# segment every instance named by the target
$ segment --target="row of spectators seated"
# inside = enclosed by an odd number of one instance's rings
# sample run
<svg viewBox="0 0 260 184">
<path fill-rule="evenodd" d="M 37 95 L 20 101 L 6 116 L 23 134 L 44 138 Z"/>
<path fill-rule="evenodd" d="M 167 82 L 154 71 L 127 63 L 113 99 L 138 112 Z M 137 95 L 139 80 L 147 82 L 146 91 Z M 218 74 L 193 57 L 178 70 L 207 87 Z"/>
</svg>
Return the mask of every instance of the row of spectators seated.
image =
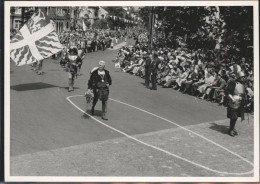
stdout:
<svg viewBox="0 0 260 184">
<path fill-rule="evenodd" d="M 225 106 L 227 103 L 224 92 L 228 82 L 235 79 L 238 72 L 242 70 L 245 74 L 246 78 L 245 82 L 246 86 L 247 100 L 246 109 L 251 112 L 253 112 L 254 102 L 254 90 L 253 61 L 246 61 L 245 58 L 237 59 L 237 62 L 233 61 L 228 63 L 223 61 L 219 63 L 217 60 L 209 57 L 200 51 L 196 51 L 191 53 L 184 49 L 180 48 L 174 49 L 160 48 L 156 50 L 159 55 L 160 62 L 157 77 L 157 84 L 162 86 L 164 88 L 170 88 L 192 96 Z M 116 68 L 120 69 L 124 72 L 144 78 L 146 62 L 147 57 L 152 57 L 147 48 L 147 44 L 138 44 L 134 46 L 124 47 L 120 49 L 115 61 Z"/>
</svg>

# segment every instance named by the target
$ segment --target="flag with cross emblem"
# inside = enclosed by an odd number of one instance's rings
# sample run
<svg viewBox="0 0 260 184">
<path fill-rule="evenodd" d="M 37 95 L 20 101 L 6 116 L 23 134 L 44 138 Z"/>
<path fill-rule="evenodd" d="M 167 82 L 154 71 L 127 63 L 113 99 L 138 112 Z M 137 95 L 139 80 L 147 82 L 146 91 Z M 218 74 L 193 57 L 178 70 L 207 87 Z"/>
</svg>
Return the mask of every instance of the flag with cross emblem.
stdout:
<svg viewBox="0 0 260 184">
<path fill-rule="evenodd" d="M 34 63 L 34 62 L 42 60 L 49 57 L 58 52 L 62 50 L 63 47 L 60 42 L 58 36 L 56 32 L 53 24 L 47 16 L 46 12 L 43 9 L 39 8 L 37 12 L 33 14 L 33 16 L 24 25 L 12 39 L 10 43 L 10 50 L 11 48 L 10 55 L 11 59 L 15 62 L 17 66 Z"/>
</svg>

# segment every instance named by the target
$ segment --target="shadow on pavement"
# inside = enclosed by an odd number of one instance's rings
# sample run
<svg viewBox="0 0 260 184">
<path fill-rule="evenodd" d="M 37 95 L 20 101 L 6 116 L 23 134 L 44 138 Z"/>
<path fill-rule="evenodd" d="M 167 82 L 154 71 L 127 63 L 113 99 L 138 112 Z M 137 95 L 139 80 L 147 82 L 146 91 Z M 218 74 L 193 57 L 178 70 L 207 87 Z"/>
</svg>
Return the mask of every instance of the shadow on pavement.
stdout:
<svg viewBox="0 0 260 184">
<path fill-rule="evenodd" d="M 81 119 L 90 119 L 90 116 L 84 113 L 81 117 L 83 118 Z M 89 114 L 90 114 L 90 110 L 86 110 L 88 111 L 84 111 Z"/>
<path fill-rule="evenodd" d="M 70 88 L 68 87 L 59 87 L 59 88 L 68 90 Z M 79 89 L 81 88 L 75 87 L 73 87 L 74 90 Z"/>
<path fill-rule="evenodd" d="M 23 91 L 36 90 L 49 88 L 58 87 L 58 86 L 53 85 L 45 83 L 39 82 L 38 83 L 34 83 L 22 84 L 16 85 L 9 87 L 13 90 L 18 91 Z"/>
<path fill-rule="evenodd" d="M 48 69 L 48 71 L 60 71 L 62 70 L 56 69 Z"/>
<path fill-rule="evenodd" d="M 101 117 L 102 115 L 102 111 L 100 110 L 95 110 L 94 113 L 95 116 L 97 116 Z"/>
<path fill-rule="evenodd" d="M 140 82 L 140 85 L 141 83 L 144 87 L 145 86 L 145 82 Z"/>
<path fill-rule="evenodd" d="M 211 123 L 211 126 L 209 128 L 216 131 L 221 132 L 223 134 L 228 134 L 229 126 L 223 125 L 219 125 L 215 123 Z"/>
<path fill-rule="evenodd" d="M 81 116 L 83 119 L 89 119 L 90 117 L 91 116 L 87 115 L 88 114 L 90 114 L 90 110 L 86 110 L 85 112 L 87 113 L 86 115 L 85 113 Z M 102 115 L 102 111 L 98 110 L 95 110 L 94 112 L 94 116 L 96 116 L 101 117 Z"/>
</svg>

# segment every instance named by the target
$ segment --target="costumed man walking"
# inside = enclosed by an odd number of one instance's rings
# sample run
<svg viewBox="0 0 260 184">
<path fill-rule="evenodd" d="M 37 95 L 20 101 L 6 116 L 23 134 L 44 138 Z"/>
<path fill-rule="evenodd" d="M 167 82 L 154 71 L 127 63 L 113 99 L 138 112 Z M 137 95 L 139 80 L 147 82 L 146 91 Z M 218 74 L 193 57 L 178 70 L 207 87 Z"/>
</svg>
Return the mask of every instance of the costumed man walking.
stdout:
<svg viewBox="0 0 260 184">
<path fill-rule="evenodd" d="M 150 54 L 148 55 L 147 53 L 145 60 L 145 87 L 148 88 L 149 88 L 150 78 L 150 71 L 151 59 L 151 55 Z"/>
<path fill-rule="evenodd" d="M 158 66 L 160 62 L 159 58 L 158 57 L 158 53 L 156 52 L 153 53 L 154 57 L 151 63 L 150 67 L 150 71 L 151 79 L 152 87 L 149 89 L 153 90 L 157 90 L 157 74 Z"/>
<path fill-rule="evenodd" d="M 102 102 L 102 119 L 107 120 L 109 119 L 106 117 L 107 109 L 107 102 L 109 95 L 109 87 L 112 83 L 111 77 L 110 76 L 109 71 L 105 70 L 105 61 L 101 61 L 100 60 L 98 69 L 92 71 L 90 78 L 88 82 L 88 88 L 92 90 L 93 90 L 94 96 L 91 112 L 90 111 L 91 115 L 94 115 L 94 109 L 96 104 L 99 98 Z"/>
<path fill-rule="evenodd" d="M 238 135 L 238 134 L 235 128 L 236 122 L 239 116 L 240 117 L 242 122 L 244 119 L 244 106 L 246 98 L 245 97 L 245 87 L 244 78 L 245 76 L 243 72 L 241 71 L 240 70 L 237 74 L 237 78 L 234 80 L 230 80 L 226 88 L 225 93 L 227 100 L 228 98 L 227 112 L 227 116 L 230 120 L 230 122 L 229 135 L 233 137 L 234 136 Z"/>
<path fill-rule="evenodd" d="M 80 57 L 78 57 L 78 55 L 77 48 L 72 48 L 69 52 L 67 67 L 67 69 L 69 77 L 69 81 L 68 83 L 69 87 L 68 91 L 70 92 L 74 90 L 73 86 L 74 86 L 75 79 L 77 76 L 77 74 L 78 64 L 82 62 Z"/>
</svg>

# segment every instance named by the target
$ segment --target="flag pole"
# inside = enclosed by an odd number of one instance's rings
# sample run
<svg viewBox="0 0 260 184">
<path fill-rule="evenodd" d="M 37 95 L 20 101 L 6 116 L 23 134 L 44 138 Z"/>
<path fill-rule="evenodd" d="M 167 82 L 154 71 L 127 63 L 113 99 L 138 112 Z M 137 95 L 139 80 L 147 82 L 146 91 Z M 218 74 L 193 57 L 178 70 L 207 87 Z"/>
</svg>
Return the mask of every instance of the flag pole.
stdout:
<svg viewBox="0 0 260 184">
<path fill-rule="evenodd" d="M 150 11 L 149 22 L 149 32 L 150 30 L 149 39 L 149 48 L 152 49 L 153 47 L 153 34 L 154 20 L 154 7 L 152 6 Z"/>
</svg>

